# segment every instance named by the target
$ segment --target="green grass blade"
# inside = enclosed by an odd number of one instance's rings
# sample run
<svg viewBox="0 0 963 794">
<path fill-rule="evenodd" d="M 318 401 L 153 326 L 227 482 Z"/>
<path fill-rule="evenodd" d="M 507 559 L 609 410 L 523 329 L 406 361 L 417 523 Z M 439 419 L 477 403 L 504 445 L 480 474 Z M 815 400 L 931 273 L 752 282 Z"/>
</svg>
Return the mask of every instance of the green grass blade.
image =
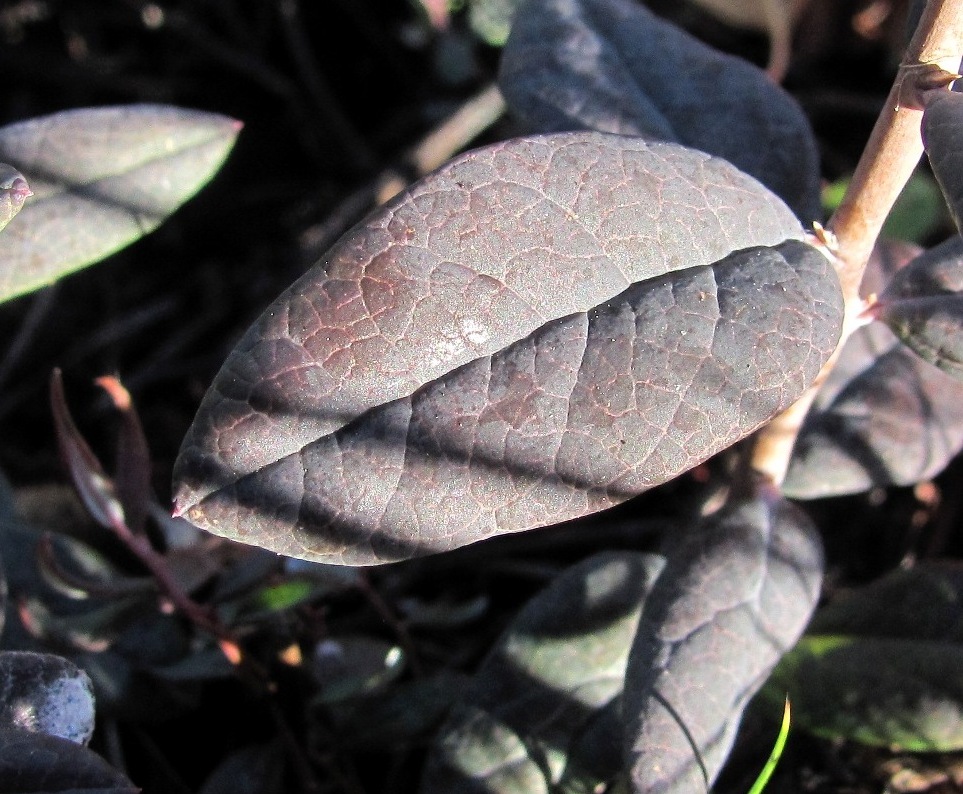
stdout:
<svg viewBox="0 0 963 794">
<path fill-rule="evenodd" d="M 787 695 L 785 702 L 783 720 L 773 749 L 767 761 L 748 794 L 761 794 L 768 783 L 784 750 L 788 735 L 791 719 L 790 702 Z"/>
</svg>

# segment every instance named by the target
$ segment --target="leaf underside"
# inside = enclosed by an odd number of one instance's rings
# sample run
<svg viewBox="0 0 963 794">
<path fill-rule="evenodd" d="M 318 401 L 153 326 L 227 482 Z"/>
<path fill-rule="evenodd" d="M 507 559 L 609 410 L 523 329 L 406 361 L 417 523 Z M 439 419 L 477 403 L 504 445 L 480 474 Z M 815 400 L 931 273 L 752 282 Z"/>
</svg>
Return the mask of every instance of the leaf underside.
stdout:
<svg viewBox="0 0 963 794">
<path fill-rule="evenodd" d="M 345 237 L 318 266 L 279 299 L 241 341 L 203 401 L 175 468 L 177 509 L 206 529 L 286 554 L 334 562 L 369 564 L 449 549 L 497 533 L 550 524 L 610 506 L 687 469 L 744 436 L 794 400 L 813 377 L 838 340 L 841 301 L 834 273 L 820 253 L 795 239 L 799 225 L 775 196 L 722 161 L 674 145 L 589 133 L 518 139 L 463 156 L 408 191 Z"/>
<path fill-rule="evenodd" d="M 0 238 L 0 300 L 9 299 L 52 282 L 69 273 L 101 259 L 150 232 L 211 178 L 232 146 L 241 126 L 237 121 L 216 114 L 157 105 L 132 105 L 68 111 L 0 127 L 0 160 L 12 164 L 24 175 L 33 193 Z"/>
<path fill-rule="evenodd" d="M 634 790 L 684 793 L 709 790 L 728 753 L 746 705 L 782 655 L 794 644 L 810 617 L 820 593 L 823 566 L 822 549 L 818 533 L 805 513 L 783 499 L 766 497 L 732 503 L 685 533 L 645 603 L 626 674 L 624 706 L 628 754 Z"/>
<path fill-rule="evenodd" d="M 779 194 L 806 223 L 820 216 L 818 150 L 806 116 L 795 100 L 758 68 L 744 60 L 716 51 L 632 0 L 528 0 L 517 13 L 500 65 L 499 84 L 511 109 L 538 132 L 589 129 L 677 142 L 726 159 Z"/>
</svg>

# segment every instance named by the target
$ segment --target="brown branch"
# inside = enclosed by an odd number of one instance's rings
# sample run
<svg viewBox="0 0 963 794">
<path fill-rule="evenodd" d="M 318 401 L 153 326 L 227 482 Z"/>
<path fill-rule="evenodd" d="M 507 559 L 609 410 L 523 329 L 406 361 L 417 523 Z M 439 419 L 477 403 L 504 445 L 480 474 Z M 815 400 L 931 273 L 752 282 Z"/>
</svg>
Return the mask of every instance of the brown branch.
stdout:
<svg viewBox="0 0 963 794">
<path fill-rule="evenodd" d="M 922 95 L 936 86 L 947 86 L 955 76 L 963 51 L 963 3 L 958 0 L 929 0 L 885 104 L 879 116 L 842 202 L 828 224 L 829 235 L 825 237 L 832 250 L 827 252 L 833 259 L 839 276 L 845 303 L 845 315 L 841 337 L 836 352 L 801 399 L 766 426 L 757 436 L 750 465 L 779 485 L 784 480 L 795 441 L 816 392 L 831 370 L 841 348 L 852 332 L 866 321 L 860 317 L 864 308 L 859 289 L 866 266 L 884 223 L 900 193 L 915 169 L 923 152 L 921 133 Z"/>
</svg>

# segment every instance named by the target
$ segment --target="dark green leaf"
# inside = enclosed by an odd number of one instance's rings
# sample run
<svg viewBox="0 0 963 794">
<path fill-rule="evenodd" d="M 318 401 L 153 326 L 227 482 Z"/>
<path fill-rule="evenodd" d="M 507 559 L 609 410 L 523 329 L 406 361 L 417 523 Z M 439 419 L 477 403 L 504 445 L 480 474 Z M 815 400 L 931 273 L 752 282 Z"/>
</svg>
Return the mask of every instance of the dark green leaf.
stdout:
<svg viewBox="0 0 963 794">
<path fill-rule="evenodd" d="M 714 50 L 631 0 L 530 0 L 519 8 L 503 55 L 499 83 L 511 108 L 539 132 L 587 129 L 673 141 L 723 157 L 779 194 L 806 223 L 818 217 L 820 207 L 818 156 L 814 137 L 802 109 L 761 70 L 745 61 Z"/>
<path fill-rule="evenodd" d="M 28 652 L 0 651 L 0 728 L 14 728 L 56 736 L 80 744 L 87 744 L 94 731 L 94 696 L 91 681 L 85 673 L 70 661 L 58 656 Z"/>
<path fill-rule="evenodd" d="M 16 729 L 0 728 L 0 794 L 101 794 L 137 794 L 141 790 L 99 756 L 82 746 L 65 739 Z"/>
<path fill-rule="evenodd" d="M 610 506 L 681 473 L 743 437 L 797 398 L 837 343 L 842 304 L 835 273 L 821 253 L 794 239 L 800 226 L 777 198 L 723 161 L 677 146 L 593 133 L 574 133 L 514 140 L 466 154 L 416 185 L 349 233 L 316 268 L 284 294 L 245 335 L 208 392 L 175 466 L 177 510 L 202 527 L 288 555 L 354 564 L 369 564 L 449 549 L 490 536 L 558 522 Z"/>
<path fill-rule="evenodd" d="M 665 562 L 659 556 L 628 553 L 607 553 L 594 556 L 560 574 L 550 586 L 527 604 L 501 638 L 463 694 L 462 703 L 441 729 L 427 763 L 422 792 L 516 792 L 521 780 L 534 791 L 547 790 L 564 776 L 569 752 L 593 717 L 622 691 L 629 650 L 644 600 Z"/>
<path fill-rule="evenodd" d="M 963 446 L 963 386 L 900 344 L 883 324 L 873 323 L 857 331 L 847 342 L 838 365 L 831 373 L 805 423 L 796 444 L 783 490 L 789 497 L 805 499 L 856 493 L 878 487 L 913 484 L 937 475 Z"/>
<path fill-rule="evenodd" d="M 106 256 L 150 232 L 211 178 L 226 157 L 240 129 L 240 123 L 220 115 L 157 105 L 134 105 L 68 111 L 0 128 L 0 158 L 23 172 L 34 194 L 21 211 L 16 222 L 4 230 L 0 252 L 0 301 L 38 288 Z"/>
<path fill-rule="evenodd" d="M 924 145 L 935 176 L 947 201 L 958 230 L 963 231 L 961 220 L 963 216 L 963 94 L 948 90 L 930 92 L 923 115 L 922 130 Z"/>
<path fill-rule="evenodd" d="M 805 513 L 786 501 L 769 494 L 732 504 L 687 531 L 668 557 L 667 565 L 646 602 L 626 674 L 625 706 L 627 741 L 634 790 L 686 793 L 709 789 L 729 752 L 745 706 L 782 655 L 792 646 L 808 621 L 819 594 L 822 575 L 822 551 L 818 534 Z"/>
</svg>

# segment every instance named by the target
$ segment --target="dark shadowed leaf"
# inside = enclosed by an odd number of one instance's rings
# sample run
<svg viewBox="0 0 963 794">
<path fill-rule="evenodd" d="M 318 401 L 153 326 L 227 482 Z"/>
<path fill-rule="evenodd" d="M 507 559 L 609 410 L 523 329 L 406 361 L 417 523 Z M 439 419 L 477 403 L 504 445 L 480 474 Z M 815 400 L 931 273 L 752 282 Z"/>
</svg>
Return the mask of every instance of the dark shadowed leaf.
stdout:
<svg viewBox="0 0 963 794">
<path fill-rule="evenodd" d="M 491 535 L 549 524 L 607 507 L 678 474 L 736 441 L 796 398 L 837 342 L 841 301 L 834 272 L 816 250 L 794 240 L 799 225 L 777 198 L 723 161 L 674 145 L 589 133 L 517 139 L 463 156 L 410 189 L 343 238 L 319 266 L 286 292 L 245 335 L 208 392 L 175 466 L 176 509 L 203 528 L 293 556 L 366 565 L 451 548 Z"/>
<path fill-rule="evenodd" d="M 448 711 L 464 694 L 467 681 L 465 675 L 443 672 L 433 676 L 400 683 L 386 689 L 350 698 L 333 703 L 323 703 L 322 719 L 330 720 L 336 731 L 340 742 L 349 747 L 370 750 L 399 747 L 414 743 L 427 744 L 432 732 L 437 728 Z"/>
<path fill-rule="evenodd" d="M 963 231 L 963 164 L 963 94 L 953 91 L 929 91 L 923 116 L 922 129 L 925 148 L 934 173 L 946 199 L 958 230 Z"/>
<path fill-rule="evenodd" d="M 121 773 L 113 768 L 103 759 L 83 746 L 62 738 L 15 729 L 0 728 L 0 794 L 54 794 L 69 792 L 79 794 L 137 794 L 140 790 Z"/>
<path fill-rule="evenodd" d="M 285 758 L 284 747 L 277 743 L 246 747 L 229 755 L 211 774 L 200 789 L 199 794 L 275 794 L 284 790 L 284 774 Z"/>
<path fill-rule="evenodd" d="M 106 475 L 101 464 L 74 423 L 65 398 L 61 373 L 59 368 L 52 373 L 50 383 L 50 401 L 61 459 L 79 495 L 91 517 L 107 529 L 124 524 L 125 519 L 123 506 L 117 494 L 114 482 Z"/>
<path fill-rule="evenodd" d="M 839 363 L 829 377 L 805 423 L 797 442 L 783 489 L 789 497 L 807 499 L 863 492 L 877 486 L 910 485 L 937 475 L 963 447 L 963 385 L 925 361 L 904 346 L 881 323 L 873 323 L 857 331 L 847 342 Z"/>
<path fill-rule="evenodd" d="M 874 316 L 887 324 L 901 340 L 923 358 L 958 380 L 963 380 L 963 238 L 955 235 L 944 243 L 926 252 L 896 274 L 873 308 Z"/>
<path fill-rule="evenodd" d="M 775 495 L 765 494 L 756 499 L 736 502 L 688 530 L 668 557 L 667 565 L 646 602 L 626 674 L 625 711 L 629 760 L 635 792 L 677 792 L 687 794 L 708 789 L 727 756 L 747 702 L 803 630 L 819 596 L 822 573 L 822 551 L 818 534 L 803 511 Z"/>
<path fill-rule="evenodd" d="M 511 108 L 539 132 L 590 129 L 678 142 L 727 159 L 781 196 L 806 223 L 820 216 L 818 156 L 814 136 L 799 105 L 758 68 L 741 59 L 714 50 L 631 0 L 530 0 L 518 10 L 502 59 L 499 84 Z"/>
<path fill-rule="evenodd" d="M 571 749 L 594 716 L 622 692 L 626 662 L 644 600 L 664 565 L 662 557 L 625 552 L 597 554 L 560 574 L 551 585 L 528 603 L 496 645 L 463 693 L 462 701 L 440 730 L 426 766 L 421 792 L 436 794 L 479 792 L 501 793 L 547 791 L 563 777 Z"/>
<path fill-rule="evenodd" d="M 317 697 L 319 702 L 331 703 L 382 689 L 404 671 L 406 659 L 401 648 L 384 640 L 363 635 L 350 635 L 324 640 L 316 645 L 309 667 L 319 685 Z"/>
<path fill-rule="evenodd" d="M 811 634 L 845 635 L 897 639 L 920 639 L 963 644 L 963 613 L 959 610 L 963 598 L 963 570 L 950 564 L 925 562 L 908 569 L 897 569 L 867 585 L 844 592 L 819 610 L 808 629 Z"/>
<path fill-rule="evenodd" d="M 33 290 L 110 254 L 153 230 L 212 177 L 226 157 L 240 129 L 240 122 L 215 114 L 158 105 L 134 105 L 69 111 L 0 127 L 0 159 L 14 165 L 26 178 L 34 195 L 21 211 L 16 222 L 4 230 L 0 259 L 0 301 Z"/>
<path fill-rule="evenodd" d="M 896 570 L 869 584 L 840 594 L 817 613 L 810 627 L 810 634 L 782 661 L 764 691 L 767 700 L 777 701 L 789 690 L 797 724 L 818 735 L 916 751 L 942 751 L 963 749 L 963 615 L 959 609 L 963 594 L 963 570 L 952 564 L 922 563 L 912 568 Z"/>
<path fill-rule="evenodd" d="M 14 728 L 56 736 L 80 744 L 87 744 L 93 733 L 95 710 L 93 689 L 89 676 L 70 661 L 58 656 L 28 652 L 0 651 L 0 728 Z"/>
<path fill-rule="evenodd" d="M 3 230 L 12 219 L 19 212 L 27 198 L 33 195 L 26 180 L 21 173 L 11 166 L 0 162 L 0 230 Z"/>
<path fill-rule="evenodd" d="M 790 692 L 796 724 L 814 734 L 828 738 L 852 740 L 871 745 L 918 752 L 943 752 L 963 749 L 963 645 L 937 640 L 906 639 L 814 634 L 805 638 L 782 662 L 771 683 L 773 691 Z"/>
</svg>

